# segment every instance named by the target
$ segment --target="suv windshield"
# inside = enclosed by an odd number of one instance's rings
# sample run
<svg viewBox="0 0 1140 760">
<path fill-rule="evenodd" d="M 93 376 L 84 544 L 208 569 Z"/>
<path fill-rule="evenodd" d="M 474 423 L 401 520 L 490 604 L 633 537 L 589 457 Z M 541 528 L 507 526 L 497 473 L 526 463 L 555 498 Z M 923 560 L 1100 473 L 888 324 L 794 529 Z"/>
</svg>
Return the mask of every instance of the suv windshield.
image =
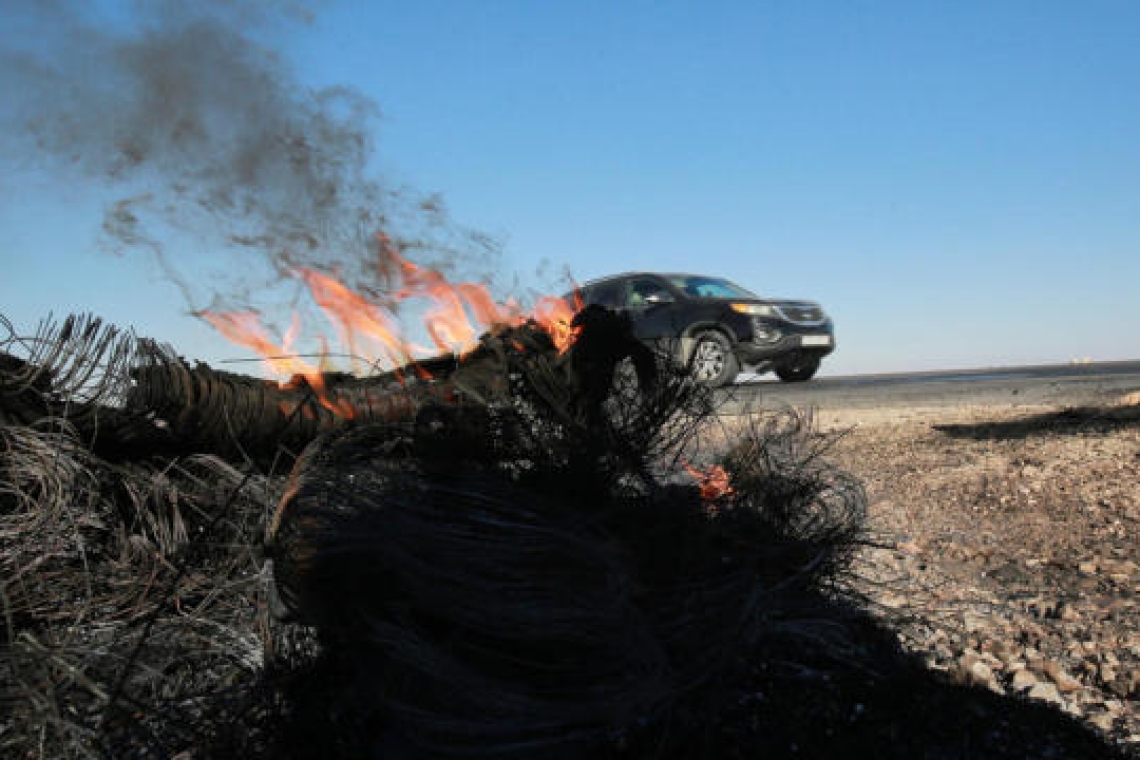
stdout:
<svg viewBox="0 0 1140 760">
<path fill-rule="evenodd" d="M 675 287 L 691 298 L 758 298 L 755 294 L 725 279 L 712 277 L 687 275 L 670 275 L 666 278 Z"/>
</svg>

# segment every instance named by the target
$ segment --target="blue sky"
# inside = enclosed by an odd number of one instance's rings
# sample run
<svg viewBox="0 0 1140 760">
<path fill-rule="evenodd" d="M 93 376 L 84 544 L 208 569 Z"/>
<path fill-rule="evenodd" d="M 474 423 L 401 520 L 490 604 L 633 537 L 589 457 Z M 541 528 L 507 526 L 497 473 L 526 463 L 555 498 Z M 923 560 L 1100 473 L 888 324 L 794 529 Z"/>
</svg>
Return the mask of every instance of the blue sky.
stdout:
<svg viewBox="0 0 1140 760">
<path fill-rule="evenodd" d="M 274 27 L 265 36 L 306 87 L 349 86 L 376 102 L 380 109 L 370 170 L 390 182 L 442 194 L 453 219 L 503 241 L 502 270 L 538 287 L 564 266 L 579 280 L 636 268 L 719 273 L 763 294 L 820 300 L 835 319 L 839 349 L 823 366 L 828 374 L 1140 358 L 1140 54 L 1140 4 L 1129 2 L 688 2 L 343 2 L 320 4 L 311 24 Z M 0 178 L 0 254 L 11 274 L 0 283 L 0 311 L 25 327 L 50 310 L 90 309 L 209 361 L 240 354 L 189 314 L 178 292 L 146 256 L 108 254 L 95 242 L 108 191 L 32 169 Z M 111 10 L 109 23 L 131 23 L 130 7 Z M 193 238 L 177 244 L 193 273 Z"/>
</svg>

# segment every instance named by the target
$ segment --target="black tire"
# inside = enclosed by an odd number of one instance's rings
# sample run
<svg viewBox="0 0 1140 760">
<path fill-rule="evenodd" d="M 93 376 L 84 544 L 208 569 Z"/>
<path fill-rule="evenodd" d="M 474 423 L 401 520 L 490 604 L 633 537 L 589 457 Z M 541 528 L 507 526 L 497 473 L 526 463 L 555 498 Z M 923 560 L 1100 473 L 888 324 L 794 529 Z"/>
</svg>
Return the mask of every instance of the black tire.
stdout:
<svg viewBox="0 0 1140 760">
<path fill-rule="evenodd" d="M 709 330 L 697 336 L 696 341 L 689 364 L 689 370 L 696 382 L 713 387 L 718 387 L 732 383 L 738 374 L 740 369 L 737 358 L 728 339 L 721 333 Z"/>
<path fill-rule="evenodd" d="M 774 371 L 777 376 L 781 381 L 788 382 L 805 382 L 811 379 L 819 369 L 820 363 L 819 359 L 799 359 L 792 363 L 777 366 Z"/>
</svg>

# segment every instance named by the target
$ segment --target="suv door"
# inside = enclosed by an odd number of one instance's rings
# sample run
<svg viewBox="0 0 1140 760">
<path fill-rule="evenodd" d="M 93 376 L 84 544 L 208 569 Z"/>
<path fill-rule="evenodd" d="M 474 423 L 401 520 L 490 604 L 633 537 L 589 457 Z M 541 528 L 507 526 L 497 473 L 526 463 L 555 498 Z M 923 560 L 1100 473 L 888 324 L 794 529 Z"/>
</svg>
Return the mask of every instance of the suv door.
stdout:
<svg viewBox="0 0 1140 760">
<path fill-rule="evenodd" d="M 679 324 L 680 306 L 672 289 L 660 278 L 646 275 L 632 276 L 626 281 L 623 308 L 630 316 L 633 326 L 635 336 L 656 349 L 671 349 L 675 346 L 683 325 Z"/>
</svg>

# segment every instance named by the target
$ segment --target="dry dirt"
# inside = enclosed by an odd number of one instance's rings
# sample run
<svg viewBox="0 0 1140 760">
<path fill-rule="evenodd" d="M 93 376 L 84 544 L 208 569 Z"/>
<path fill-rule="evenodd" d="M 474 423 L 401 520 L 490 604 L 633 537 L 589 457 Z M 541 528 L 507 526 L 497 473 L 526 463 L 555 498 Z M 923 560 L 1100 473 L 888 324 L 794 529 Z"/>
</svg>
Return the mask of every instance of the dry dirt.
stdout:
<svg viewBox="0 0 1140 760">
<path fill-rule="evenodd" d="M 1050 702 L 1140 756 L 1140 491 L 1140 407 L 1132 397 L 1111 405 L 1073 410 L 1055 406 L 823 411 L 815 416 L 819 429 L 847 429 L 832 451 L 832 459 L 864 481 L 870 504 L 870 525 L 882 546 L 863 550 L 856 566 L 860 587 L 897 632 L 904 647 L 956 679 L 985 685 L 996 692 Z"/>
</svg>

